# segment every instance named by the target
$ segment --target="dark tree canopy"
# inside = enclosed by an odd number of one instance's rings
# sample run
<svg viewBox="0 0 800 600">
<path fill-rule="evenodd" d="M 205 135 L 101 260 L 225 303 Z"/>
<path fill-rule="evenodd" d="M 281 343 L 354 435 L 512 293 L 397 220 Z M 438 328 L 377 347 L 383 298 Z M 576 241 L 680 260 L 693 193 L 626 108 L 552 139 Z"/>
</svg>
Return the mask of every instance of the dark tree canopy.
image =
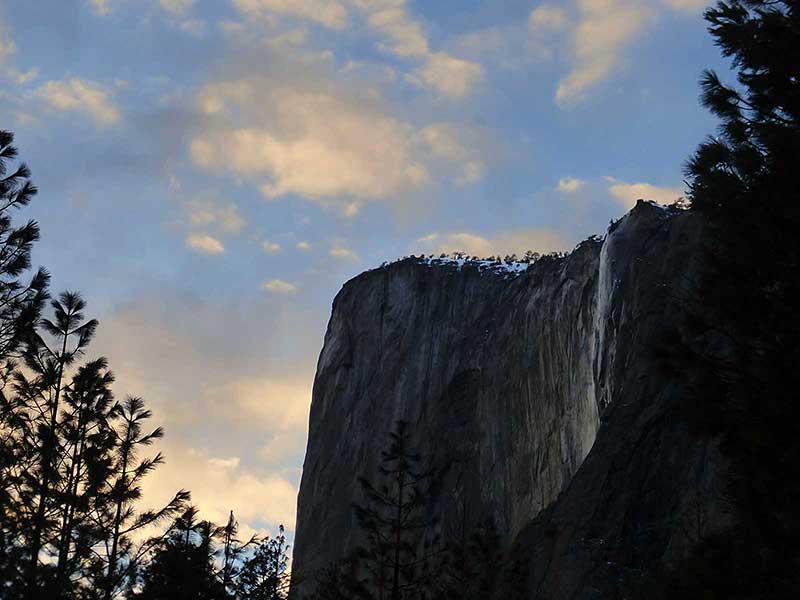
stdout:
<svg viewBox="0 0 800 600">
<path fill-rule="evenodd" d="M 703 215 L 706 231 L 700 274 L 688 320 L 673 351 L 677 376 L 691 386 L 678 411 L 695 432 L 718 438 L 733 467 L 726 496 L 737 514 L 733 528 L 702 541 L 689 559 L 648 597 L 694 597 L 785 598 L 800 590 L 798 543 L 800 532 L 800 482 L 792 475 L 800 462 L 800 314 L 795 310 L 800 293 L 800 181 L 796 175 L 800 157 L 800 18 L 795 0 L 735 0 L 720 3 L 704 12 L 712 37 L 738 73 L 736 83 L 727 84 L 714 72 L 706 71 L 701 81 L 702 101 L 720 120 L 719 134 L 702 143 L 686 166 L 692 210 Z"/>
</svg>

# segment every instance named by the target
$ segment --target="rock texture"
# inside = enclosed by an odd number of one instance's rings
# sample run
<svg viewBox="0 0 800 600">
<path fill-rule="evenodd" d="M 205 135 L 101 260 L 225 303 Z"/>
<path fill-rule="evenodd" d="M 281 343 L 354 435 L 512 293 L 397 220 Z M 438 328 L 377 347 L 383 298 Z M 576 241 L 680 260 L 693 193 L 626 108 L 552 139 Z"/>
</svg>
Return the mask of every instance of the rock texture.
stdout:
<svg viewBox="0 0 800 600">
<path fill-rule="evenodd" d="M 441 475 L 439 495 L 429 509 L 437 516 L 444 540 L 460 527 L 491 519 L 525 565 L 527 595 L 532 598 L 591 598 L 682 547 L 678 525 L 696 491 L 712 489 L 720 463 L 714 448 L 690 440 L 685 430 L 671 420 L 669 406 L 679 389 L 660 376 L 652 352 L 659 338 L 681 315 L 675 299 L 684 287 L 701 227 L 692 215 L 642 202 L 609 230 L 605 240 L 589 239 L 564 258 L 545 257 L 520 274 L 470 264 L 436 264 L 411 258 L 363 274 L 348 282 L 336 297 L 314 383 L 308 445 L 300 490 L 293 568 L 296 592 L 307 590 L 315 572 L 347 554 L 360 540 L 351 505 L 361 499 L 357 477 L 374 473 L 388 433 L 398 418 L 411 422 L 418 451 L 432 458 Z"/>
</svg>

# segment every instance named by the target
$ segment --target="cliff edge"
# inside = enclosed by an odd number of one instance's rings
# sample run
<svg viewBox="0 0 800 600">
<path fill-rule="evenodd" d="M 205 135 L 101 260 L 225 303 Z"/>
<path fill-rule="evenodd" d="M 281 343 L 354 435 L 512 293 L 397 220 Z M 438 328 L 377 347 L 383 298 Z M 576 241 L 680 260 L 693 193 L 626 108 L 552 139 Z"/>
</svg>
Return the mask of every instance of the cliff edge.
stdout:
<svg viewBox="0 0 800 600">
<path fill-rule="evenodd" d="M 407 259 L 362 274 L 346 283 L 335 299 L 314 382 L 308 444 L 299 495 L 293 570 L 295 594 L 308 590 L 315 573 L 349 553 L 360 541 L 351 503 L 363 501 L 357 477 L 374 474 L 389 431 L 398 419 L 410 422 L 418 452 L 431 458 L 440 476 L 436 501 L 429 507 L 444 541 L 456 531 L 490 519 L 517 558 L 515 573 L 525 573 L 525 598 L 592 598 L 680 552 L 687 542 L 681 516 L 696 508 L 698 494 L 710 498 L 722 464 L 713 445 L 695 442 L 671 415 L 671 405 L 681 385 L 661 375 L 654 352 L 660 338 L 679 321 L 701 230 L 696 216 L 642 201 L 610 229 L 605 239 L 588 239 L 565 257 L 545 257 L 525 268 L 490 268 L 481 262 Z"/>
</svg>

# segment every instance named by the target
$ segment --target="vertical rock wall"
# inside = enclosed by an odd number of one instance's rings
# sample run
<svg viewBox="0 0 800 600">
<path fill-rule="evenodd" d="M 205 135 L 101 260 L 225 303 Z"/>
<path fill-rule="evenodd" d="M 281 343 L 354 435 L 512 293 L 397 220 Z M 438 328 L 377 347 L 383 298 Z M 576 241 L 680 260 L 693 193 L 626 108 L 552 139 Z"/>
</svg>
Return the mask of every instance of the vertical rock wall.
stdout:
<svg viewBox="0 0 800 600">
<path fill-rule="evenodd" d="M 635 362 L 657 329 L 649 325 L 640 331 L 640 324 L 669 320 L 669 293 L 686 269 L 699 229 L 690 216 L 642 202 L 611 229 L 605 241 L 587 240 L 566 257 L 541 259 L 521 275 L 471 264 L 432 264 L 426 260 L 408 259 L 365 273 L 347 282 L 335 300 L 314 384 L 308 443 L 299 497 L 293 569 L 297 592 L 321 568 L 346 555 L 360 540 L 351 505 L 362 498 L 357 476 L 373 476 L 388 433 L 397 419 L 411 422 L 415 446 L 424 455 L 431 457 L 442 478 L 438 497 L 430 509 L 438 519 L 444 540 L 456 530 L 491 518 L 508 544 L 530 528 L 531 521 L 565 492 L 592 448 L 604 417 L 637 383 L 631 372 L 658 387 L 652 361 Z"/>
</svg>

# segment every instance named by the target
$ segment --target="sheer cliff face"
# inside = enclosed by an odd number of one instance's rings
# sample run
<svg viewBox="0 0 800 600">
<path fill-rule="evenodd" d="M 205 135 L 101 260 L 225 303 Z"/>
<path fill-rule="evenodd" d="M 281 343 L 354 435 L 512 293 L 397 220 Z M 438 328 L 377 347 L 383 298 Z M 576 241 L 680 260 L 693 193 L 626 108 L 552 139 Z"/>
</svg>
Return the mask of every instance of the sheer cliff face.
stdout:
<svg viewBox="0 0 800 600">
<path fill-rule="evenodd" d="M 616 410 L 631 411 L 630 403 L 646 403 L 642 395 L 660 393 L 658 375 L 648 349 L 673 318 L 669 296 L 678 292 L 699 231 L 689 215 L 671 213 L 642 202 L 610 231 L 605 241 L 586 241 L 564 259 L 543 259 L 518 275 L 465 265 L 438 265 L 410 259 L 362 274 L 346 284 L 336 298 L 314 384 L 308 445 L 299 497 L 293 572 L 308 577 L 329 563 L 345 556 L 359 540 L 351 503 L 362 500 L 357 478 L 374 474 L 389 431 L 398 418 L 411 422 L 417 449 L 432 459 L 441 476 L 438 494 L 431 506 L 445 540 L 463 527 L 491 518 L 509 543 L 518 537 L 529 554 L 552 560 L 532 539 L 533 519 L 560 496 L 568 498 L 578 471 L 606 425 L 600 425 Z M 550 575 L 533 567 L 531 585 L 540 585 Z M 707 477 L 701 463 L 694 479 Z"/>
</svg>

